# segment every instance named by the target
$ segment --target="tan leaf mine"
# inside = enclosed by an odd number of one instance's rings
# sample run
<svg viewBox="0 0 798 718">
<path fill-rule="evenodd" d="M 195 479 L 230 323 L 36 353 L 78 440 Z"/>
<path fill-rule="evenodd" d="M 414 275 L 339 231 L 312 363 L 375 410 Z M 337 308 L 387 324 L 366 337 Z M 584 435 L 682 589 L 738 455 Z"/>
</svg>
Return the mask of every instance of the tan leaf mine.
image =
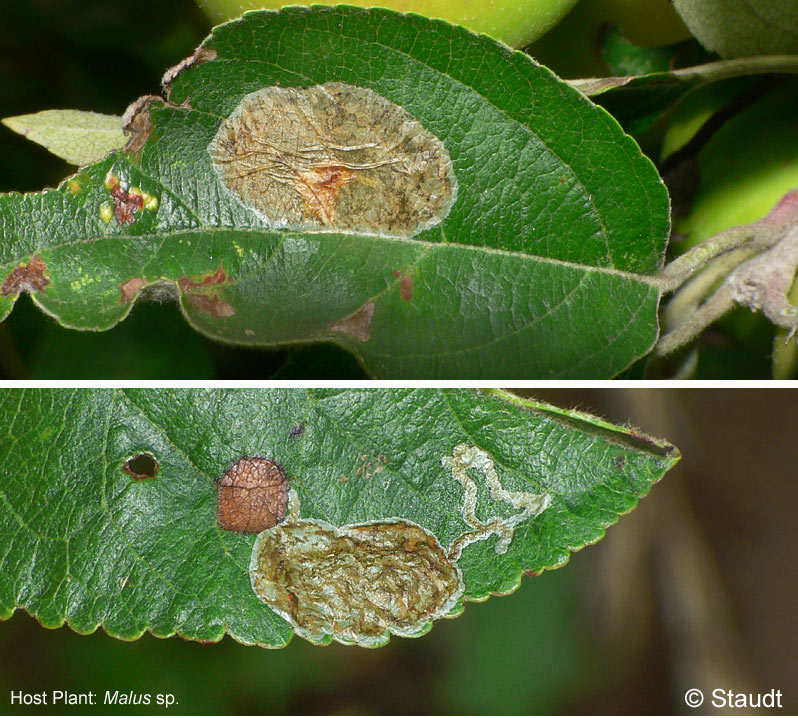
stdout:
<svg viewBox="0 0 798 718">
<path fill-rule="evenodd" d="M 454 540 L 447 551 L 433 534 L 408 519 L 396 518 L 337 527 L 321 520 L 299 518 L 299 500 L 295 491 L 290 489 L 288 515 L 284 523 L 259 533 L 253 547 L 250 572 L 254 592 L 279 615 L 292 624 L 297 634 L 316 644 L 332 640 L 371 648 L 386 643 L 390 635 L 415 636 L 429 629 L 433 620 L 453 612 L 465 589 L 458 561 L 466 545 L 498 534 L 496 553 L 507 552 L 518 524 L 543 512 L 550 504 L 550 495 L 507 491 L 502 486 L 490 456 L 479 448 L 461 444 L 441 463 L 465 489 L 460 514 L 470 529 Z M 467 471 L 482 472 L 492 499 L 505 502 L 520 512 L 512 516 L 481 521 L 476 517 L 477 486 Z"/>
<path fill-rule="evenodd" d="M 443 144 L 406 110 L 369 89 L 338 82 L 304 88 L 269 86 L 248 94 L 221 125 L 208 150 L 221 183 L 244 205 L 254 210 L 273 227 L 304 231 L 362 233 L 407 237 L 439 223 L 448 214 L 456 198 L 457 186 L 451 160 Z"/>
<path fill-rule="evenodd" d="M 343 334 L 362 342 L 366 342 L 370 340 L 371 336 L 370 331 L 371 324 L 376 310 L 376 303 L 371 299 L 350 316 L 332 325 L 329 329 L 333 332 Z"/>
</svg>

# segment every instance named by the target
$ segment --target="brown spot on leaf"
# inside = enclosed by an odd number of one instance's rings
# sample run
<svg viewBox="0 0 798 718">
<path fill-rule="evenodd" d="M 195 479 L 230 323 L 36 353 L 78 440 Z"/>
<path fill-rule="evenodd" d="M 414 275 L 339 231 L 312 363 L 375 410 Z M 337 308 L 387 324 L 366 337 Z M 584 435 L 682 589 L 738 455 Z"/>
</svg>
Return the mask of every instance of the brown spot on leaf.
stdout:
<svg viewBox="0 0 798 718">
<path fill-rule="evenodd" d="M 123 131 L 130 137 L 124 149 L 129 152 L 138 152 L 149 139 L 151 128 L 150 105 L 155 101 L 164 102 L 163 98 L 157 95 L 146 95 L 137 99 L 127 107 L 122 119 Z"/>
<path fill-rule="evenodd" d="M 128 474 L 135 480 L 145 480 L 155 478 L 159 470 L 159 463 L 153 455 L 145 452 L 130 458 L 126 461 L 123 467 L 123 471 Z"/>
<path fill-rule="evenodd" d="M 120 304 L 126 304 L 132 301 L 141 289 L 143 287 L 147 284 L 147 281 L 141 277 L 135 277 L 120 284 L 120 289 L 121 295 L 120 300 Z"/>
<path fill-rule="evenodd" d="M 269 458 L 244 456 L 232 464 L 217 482 L 217 522 L 222 529 L 244 533 L 259 533 L 278 524 L 284 520 L 288 503 L 288 480 L 281 466 Z"/>
<path fill-rule="evenodd" d="M 331 331 L 347 335 L 362 342 L 367 342 L 371 339 L 370 330 L 371 325 L 376 309 L 376 303 L 372 300 L 364 305 L 353 314 L 331 326 Z"/>
<path fill-rule="evenodd" d="M 529 577 L 537 577 L 541 575 L 541 571 L 535 571 L 530 570 L 526 571 L 523 571 L 523 575 Z"/>
<path fill-rule="evenodd" d="M 305 432 L 305 428 L 306 428 L 304 423 L 295 423 L 291 428 L 289 432 L 289 438 L 293 439 L 301 437 Z"/>
<path fill-rule="evenodd" d="M 180 287 L 184 292 L 198 288 L 224 284 L 232 282 L 233 278 L 226 274 L 222 264 L 214 273 L 202 276 L 197 279 L 184 276 L 177 280 Z"/>
<path fill-rule="evenodd" d="M 181 74 L 190 68 L 216 58 L 218 53 L 215 49 L 201 45 L 195 49 L 194 53 L 166 71 L 162 78 L 161 82 L 168 95 L 171 83 Z"/>
<path fill-rule="evenodd" d="M 39 256 L 34 256 L 28 264 L 16 267 L 8 276 L 0 289 L 0 293 L 4 296 L 9 296 L 18 294 L 23 291 L 33 292 L 34 291 L 44 291 L 51 282 L 45 275 L 47 269 L 46 264 Z"/>
<path fill-rule="evenodd" d="M 186 295 L 197 311 L 219 318 L 226 318 L 235 315 L 235 309 L 231 304 L 223 300 L 216 292 L 208 293 L 196 293 L 192 290 L 227 284 L 233 281 L 232 277 L 225 272 L 222 264 L 214 273 L 196 277 L 183 276 L 177 280 L 177 284 Z"/>
<path fill-rule="evenodd" d="M 622 454 L 618 454 L 614 459 L 614 464 L 615 468 L 619 471 L 623 470 L 626 462 L 626 457 Z"/>
<path fill-rule="evenodd" d="M 209 295 L 205 294 L 188 293 L 187 296 L 195 309 L 199 312 L 207 314 L 219 318 L 228 318 L 236 314 L 234 307 L 229 303 L 224 301 L 216 294 Z"/>
<path fill-rule="evenodd" d="M 109 189 L 113 199 L 114 209 L 114 215 L 119 225 L 132 224 L 136 222 L 136 214 L 141 211 L 144 205 L 144 198 L 141 192 L 132 192 L 127 184 L 121 181 L 115 176 L 109 173 L 106 179 L 106 185 Z"/>
<path fill-rule="evenodd" d="M 265 87 L 248 94 L 222 123 L 208 150 L 221 183 L 246 206 L 254 210 L 273 227 L 309 231 L 363 232 L 405 237 L 437 224 L 448 214 L 456 198 L 457 184 L 450 157 L 443 144 L 406 110 L 370 89 L 337 82 L 309 87 Z"/>
<path fill-rule="evenodd" d="M 394 270 L 393 275 L 400 280 L 400 294 L 403 300 L 408 302 L 412 301 L 413 283 L 412 275 L 403 273 L 397 270 Z"/>
</svg>

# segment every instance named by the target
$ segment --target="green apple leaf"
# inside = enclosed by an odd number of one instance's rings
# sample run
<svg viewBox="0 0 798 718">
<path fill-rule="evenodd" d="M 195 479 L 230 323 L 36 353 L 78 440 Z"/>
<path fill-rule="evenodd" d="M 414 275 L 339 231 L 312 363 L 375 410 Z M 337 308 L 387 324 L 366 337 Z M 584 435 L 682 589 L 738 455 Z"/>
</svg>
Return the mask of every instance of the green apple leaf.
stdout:
<svg viewBox="0 0 798 718">
<path fill-rule="evenodd" d="M 47 110 L 41 112 L 6 118 L 0 121 L 12 130 L 43 146 L 57 156 L 74 165 L 81 166 L 101 160 L 113 151 L 123 148 L 128 140 L 123 131 L 121 117 L 80 110 Z"/>
<path fill-rule="evenodd" d="M 242 455 L 266 457 L 281 464 L 299 501 L 301 522 L 322 521 L 336 527 L 411 522 L 442 547 L 451 546 L 469 532 L 462 485 L 445 462 L 461 444 L 485 451 L 506 491 L 549 495 L 549 504 L 540 514 L 516 523 L 503 553 L 492 533 L 465 545 L 459 558 L 446 559 L 462 577 L 460 598 L 450 611 L 462 610 L 462 600 L 475 601 L 516 590 L 524 572 L 536 573 L 565 564 L 571 552 L 597 541 L 680 458 L 677 448 L 626 427 L 616 427 L 594 417 L 499 392 L 480 393 L 469 390 L 122 390 L 10 389 L 0 393 L 0 410 L 6 419 L 0 451 L 0 617 L 7 618 L 22 607 L 48 628 L 67 624 L 84 634 L 101 626 L 112 635 L 132 641 L 148 630 L 161 637 L 177 634 L 195 640 L 218 641 L 227 633 L 242 643 L 276 647 L 287 644 L 293 627 L 252 591 L 249 569 L 255 535 L 224 530 L 217 525 L 217 479 Z M 503 499 L 493 501 L 478 470 L 467 471 L 477 485 L 476 515 L 505 517 L 514 513 Z M 278 529 L 299 521 L 289 516 Z"/>
<path fill-rule="evenodd" d="M 769 74 L 798 74 L 798 56 L 785 55 L 781 56 L 746 58 L 711 62 L 666 72 L 657 72 L 649 74 L 573 80 L 568 83 L 583 92 L 610 112 L 621 124 L 628 133 L 638 134 L 646 130 L 690 91 L 708 84 L 730 78 Z"/>
<path fill-rule="evenodd" d="M 605 29 L 601 36 L 601 54 L 611 74 L 620 76 L 625 75 L 641 75 L 668 71 L 673 58 L 689 41 L 670 45 L 655 47 L 646 47 L 635 44 L 623 34 L 622 28 L 612 25 Z"/>
<path fill-rule="evenodd" d="M 385 377 L 610 377 L 647 352 L 656 339 L 659 292 L 653 277 L 660 269 L 669 228 L 668 195 L 652 164 L 612 118 L 525 55 L 445 22 L 378 9 L 314 7 L 255 12 L 215 29 L 194 56 L 166 74 L 166 101 L 145 101 L 133 116 L 132 152 L 120 152 L 86 168 L 53 191 L 0 197 L 0 317 L 9 312 L 20 290 L 31 290 L 35 303 L 65 326 L 88 330 L 107 330 L 125 317 L 139 295 L 177 298 L 188 321 L 198 330 L 223 342 L 268 346 L 331 340 L 355 355 L 371 375 Z M 275 199 L 265 214 L 250 204 L 272 191 L 252 191 L 246 200 L 225 186 L 210 151 L 222 126 L 254 91 L 307 97 L 331 87 L 349 88 L 401 113 L 414 133 L 451 172 L 446 190 L 420 189 L 443 207 L 413 229 L 398 231 L 380 225 L 335 231 L 345 212 L 319 230 L 291 224 Z M 345 162 L 312 180 L 331 188 L 353 168 Z M 361 147 L 403 148 L 386 140 Z M 383 191 L 400 207 L 406 195 Z M 367 180 L 348 184 L 365 192 Z M 240 176 L 263 171 L 254 165 Z M 339 152 L 357 147 L 326 146 Z"/>
</svg>

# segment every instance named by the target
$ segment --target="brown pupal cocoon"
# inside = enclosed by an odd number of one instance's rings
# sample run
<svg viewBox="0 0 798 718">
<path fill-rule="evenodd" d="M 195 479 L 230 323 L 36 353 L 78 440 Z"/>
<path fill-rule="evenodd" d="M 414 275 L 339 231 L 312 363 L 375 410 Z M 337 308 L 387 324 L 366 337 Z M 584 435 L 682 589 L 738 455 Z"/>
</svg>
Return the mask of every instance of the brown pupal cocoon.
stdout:
<svg viewBox="0 0 798 718">
<path fill-rule="evenodd" d="M 285 519 L 288 501 L 288 480 L 281 466 L 269 458 L 244 456 L 232 464 L 219 479 L 217 483 L 217 521 L 219 526 L 226 530 L 244 533 L 259 533 L 278 524 Z"/>
</svg>

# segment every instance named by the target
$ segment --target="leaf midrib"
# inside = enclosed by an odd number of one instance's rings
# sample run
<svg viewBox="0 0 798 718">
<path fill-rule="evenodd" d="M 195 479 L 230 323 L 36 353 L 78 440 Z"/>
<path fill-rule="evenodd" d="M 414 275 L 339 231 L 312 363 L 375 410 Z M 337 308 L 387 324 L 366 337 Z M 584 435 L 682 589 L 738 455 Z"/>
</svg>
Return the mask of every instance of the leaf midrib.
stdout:
<svg viewBox="0 0 798 718">
<path fill-rule="evenodd" d="M 349 233 L 317 232 L 296 233 L 266 230 L 255 227 L 201 226 L 160 233 L 153 233 L 133 235 L 116 235 L 92 237 L 50 245 L 41 249 L 33 250 L 28 256 L 66 248 L 72 246 L 84 245 L 117 238 L 121 240 L 160 240 L 164 243 L 173 237 L 179 237 L 191 234 L 199 235 L 204 233 L 231 232 L 250 234 L 273 234 L 283 237 L 282 241 L 292 238 L 304 238 L 308 236 L 355 237 L 389 243 L 408 244 L 429 250 L 437 248 L 470 252 L 480 252 L 488 255 L 505 256 L 583 271 L 615 276 L 658 287 L 660 282 L 655 275 L 639 274 L 613 268 L 590 265 L 515 251 L 482 246 L 427 241 L 410 238 Z M 19 263 L 19 258 L 5 267 L 13 267 Z M 205 285 L 202 287 L 229 286 L 235 282 L 222 285 Z M 241 276 L 235 281 L 242 281 Z M 246 278 L 252 275 L 241 275 Z M 253 273 L 258 271 L 257 267 Z"/>
</svg>

